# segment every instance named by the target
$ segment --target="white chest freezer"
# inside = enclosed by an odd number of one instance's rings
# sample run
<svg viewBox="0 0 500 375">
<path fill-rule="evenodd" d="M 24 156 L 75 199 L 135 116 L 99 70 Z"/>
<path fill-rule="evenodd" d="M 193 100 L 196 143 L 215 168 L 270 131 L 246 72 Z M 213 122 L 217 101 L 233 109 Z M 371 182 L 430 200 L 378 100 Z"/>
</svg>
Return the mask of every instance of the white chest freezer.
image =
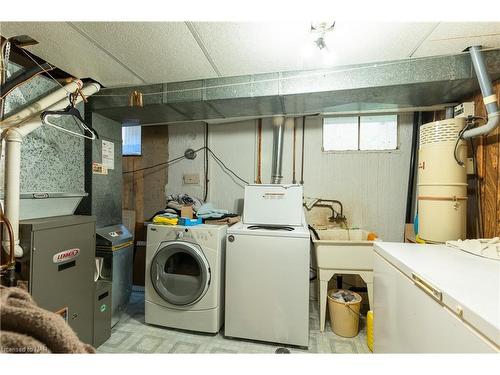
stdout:
<svg viewBox="0 0 500 375">
<path fill-rule="evenodd" d="M 374 352 L 379 353 L 483 353 L 500 351 L 500 262 L 480 257 L 441 245 L 424 245 L 383 242 L 374 244 Z"/>
<path fill-rule="evenodd" d="M 294 184 L 287 185 L 271 184 L 252 184 L 245 187 L 244 201 L 243 220 L 245 224 L 280 226 L 301 226 L 304 224 L 303 217 L 303 186 Z"/>
</svg>

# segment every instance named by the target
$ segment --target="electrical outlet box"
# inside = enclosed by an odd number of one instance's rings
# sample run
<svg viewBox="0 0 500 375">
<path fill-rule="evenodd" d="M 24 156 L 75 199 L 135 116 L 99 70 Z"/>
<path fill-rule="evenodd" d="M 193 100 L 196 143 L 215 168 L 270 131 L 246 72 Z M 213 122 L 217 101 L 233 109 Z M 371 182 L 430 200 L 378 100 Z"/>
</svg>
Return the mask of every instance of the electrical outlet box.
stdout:
<svg viewBox="0 0 500 375">
<path fill-rule="evenodd" d="M 196 173 L 197 174 L 184 174 L 183 177 L 183 184 L 187 185 L 198 184 L 200 183 L 200 175 Z"/>
<path fill-rule="evenodd" d="M 454 117 L 463 117 L 474 116 L 475 112 L 475 106 L 474 102 L 464 102 L 454 107 Z"/>
</svg>

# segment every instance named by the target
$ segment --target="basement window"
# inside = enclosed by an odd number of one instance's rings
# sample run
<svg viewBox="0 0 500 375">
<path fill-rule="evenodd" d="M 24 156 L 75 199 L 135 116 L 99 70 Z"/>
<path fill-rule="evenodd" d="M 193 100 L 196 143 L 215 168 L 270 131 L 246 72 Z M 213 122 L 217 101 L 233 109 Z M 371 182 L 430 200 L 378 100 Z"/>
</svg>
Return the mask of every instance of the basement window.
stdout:
<svg viewBox="0 0 500 375">
<path fill-rule="evenodd" d="M 124 123 L 122 126 L 122 156 L 139 156 L 142 154 L 141 137 L 141 125 L 128 126 Z"/>
<path fill-rule="evenodd" d="M 370 115 L 368 116 L 332 117 L 325 117 L 323 120 L 323 151 L 376 151 L 393 150 L 397 149 L 397 124 L 398 120 L 397 115 Z"/>
</svg>

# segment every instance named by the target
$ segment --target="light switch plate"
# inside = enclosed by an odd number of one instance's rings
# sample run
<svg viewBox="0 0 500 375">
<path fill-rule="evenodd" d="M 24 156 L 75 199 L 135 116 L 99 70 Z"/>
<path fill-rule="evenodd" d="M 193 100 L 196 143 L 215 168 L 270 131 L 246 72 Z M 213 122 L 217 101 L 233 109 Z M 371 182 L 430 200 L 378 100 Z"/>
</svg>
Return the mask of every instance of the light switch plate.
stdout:
<svg viewBox="0 0 500 375">
<path fill-rule="evenodd" d="M 194 184 L 199 184 L 200 182 L 200 175 L 196 173 L 197 174 L 184 174 L 183 177 L 183 184 L 187 185 Z"/>
</svg>

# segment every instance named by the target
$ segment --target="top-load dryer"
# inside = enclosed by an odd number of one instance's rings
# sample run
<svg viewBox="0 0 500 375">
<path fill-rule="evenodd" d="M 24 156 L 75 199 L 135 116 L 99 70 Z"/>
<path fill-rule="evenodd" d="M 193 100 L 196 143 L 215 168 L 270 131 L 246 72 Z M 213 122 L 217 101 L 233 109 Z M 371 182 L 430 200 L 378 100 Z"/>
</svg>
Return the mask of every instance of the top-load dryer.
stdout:
<svg viewBox="0 0 500 375">
<path fill-rule="evenodd" d="M 219 332 L 223 322 L 225 247 L 226 225 L 201 225 L 189 227 L 158 225 L 151 224 L 148 228 L 147 235 L 145 290 L 145 322 L 166 327 L 213 333 Z"/>
</svg>

